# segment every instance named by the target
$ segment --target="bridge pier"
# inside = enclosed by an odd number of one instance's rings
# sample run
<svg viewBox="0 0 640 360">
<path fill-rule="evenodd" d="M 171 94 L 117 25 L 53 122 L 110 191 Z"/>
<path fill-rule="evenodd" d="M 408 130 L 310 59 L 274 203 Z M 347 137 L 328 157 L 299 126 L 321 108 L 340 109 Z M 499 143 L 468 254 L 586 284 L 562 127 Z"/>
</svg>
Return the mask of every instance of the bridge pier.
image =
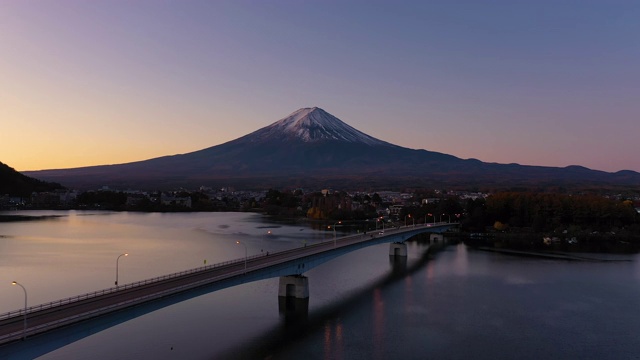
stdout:
<svg viewBox="0 0 640 360">
<path fill-rule="evenodd" d="M 290 297 L 278 297 L 279 315 L 285 320 L 285 324 L 289 323 L 298 324 L 307 320 L 308 318 L 309 298 L 302 299 Z"/>
<path fill-rule="evenodd" d="M 291 275 L 287 276 L 283 276 L 279 278 L 279 289 L 278 296 L 288 298 L 286 297 L 291 297 L 299 299 L 304 299 L 309 298 L 308 278 L 304 276 L 300 275 Z"/>
<path fill-rule="evenodd" d="M 389 262 L 391 266 L 392 272 L 395 274 L 403 274 L 406 272 L 407 268 L 408 261 L 408 257 L 404 256 L 399 256 L 389 255 Z"/>
<path fill-rule="evenodd" d="M 391 256 L 407 257 L 407 247 L 406 243 L 390 243 L 389 254 Z"/>
<path fill-rule="evenodd" d="M 430 239 L 430 243 L 437 243 L 443 240 L 443 236 L 440 234 L 430 234 L 429 241 Z"/>
</svg>

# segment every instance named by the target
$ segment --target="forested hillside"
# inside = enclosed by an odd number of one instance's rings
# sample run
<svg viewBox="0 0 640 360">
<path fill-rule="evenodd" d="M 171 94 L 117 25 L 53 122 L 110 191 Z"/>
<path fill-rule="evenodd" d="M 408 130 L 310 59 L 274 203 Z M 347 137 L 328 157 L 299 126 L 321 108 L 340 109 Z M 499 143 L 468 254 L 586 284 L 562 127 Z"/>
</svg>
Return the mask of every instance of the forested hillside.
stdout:
<svg viewBox="0 0 640 360">
<path fill-rule="evenodd" d="M 535 232 L 562 230 L 570 228 L 585 230 L 598 231 L 629 227 L 637 224 L 639 217 L 630 200 L 618 200 L 592 195 L 572 195 L 548 193 L 513 192 L 502 192 L 493 194 L 486 199 L 486 207 L 483 212 L 485 224 L 494 224 L 498 227 L 509 228 L 530 228 Z"/>
<path fill-rule="evenodd" d="M 0 195 L 27 196 L 35 191 L 40 192 L 45 191 L 49 191 L 57 189 L 63 189 L 62 185 L 55 183 L 50 183 L 26 176 L 18 172 L 4 163 L 0 162 Z"/>
</svg>

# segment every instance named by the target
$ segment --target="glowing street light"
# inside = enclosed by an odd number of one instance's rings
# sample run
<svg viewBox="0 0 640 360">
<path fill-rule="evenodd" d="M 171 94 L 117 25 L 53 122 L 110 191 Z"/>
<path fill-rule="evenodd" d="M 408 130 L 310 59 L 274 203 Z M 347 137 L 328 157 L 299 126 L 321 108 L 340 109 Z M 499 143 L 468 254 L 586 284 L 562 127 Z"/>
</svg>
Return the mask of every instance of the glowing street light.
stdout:
<svg viewBox="0 0 640 360">
<path fill-rule="evenodd" d="M 244 268 L 244 272 L 246 275 L 247 263 L 247 248 L 245 244 L 239 241 L 236 241 L 237 244 L 240 244 L 244 246 L 245 250 L 245 255 Z"/>
<path fill-rule="evenodd" d="M 122 253 L 124 254 L 120 254 L 117 258 L 116 265 L 116 274 L 115 285 L 118 286 L 118 282 L 119 268 L 119 261 L 120 257 L 125 256 L 125 257 L 128 256 L 128 253 Z"/>
<path fill-rule="evenodd" d="M 17 285 L 19 286 L 23 289 L 24 293 L 24 306 L 23 325 L 23 340 L 26 339 L 26 335 L 27 315 L 27 292 L 24 286 L 19 283 L 13 280 L 12 285 Z"/>
<path fill-rule="evenodd" d="M 413 225 L 415 228 L 415 218 L 410 215 L 412 214 L 409 214 L 405 216 L 405 228 L 407 225 L 407 217 L 413 220 Z"/>
<path fill-rule="evenodd" d="M 336 226 L 337 224 L 341 224 L 343 222 L 339 221 L 338 222 L 333 224 L 334 241 L 334 247 L 336 247 Z"/>
<path fill-rule="evenodd" d="M 443 216 L 446 215 L 448 216 L 448 223 L 452 222 L 450 220 L 450 215 L 442 213 L 444 214 L 442 214 Z"/>
</svg>

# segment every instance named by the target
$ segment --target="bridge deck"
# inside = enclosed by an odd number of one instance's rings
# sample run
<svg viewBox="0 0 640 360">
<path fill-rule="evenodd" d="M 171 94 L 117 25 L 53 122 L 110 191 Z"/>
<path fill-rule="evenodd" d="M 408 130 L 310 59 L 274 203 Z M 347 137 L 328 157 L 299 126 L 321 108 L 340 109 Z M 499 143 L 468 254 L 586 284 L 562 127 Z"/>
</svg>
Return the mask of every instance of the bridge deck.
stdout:
<svg viewBox="0 0 640 360">
<path fill-rule="evenodd" d="M 203 267 L 100 291 L 33 307 L 27 309 L 27 328 L 23 333 L 24 310 L 13 311 L 0 317 L 0 345 L 21 339 L 24 334 L 28 337 L 41 333 L 154 300 L 218 282 L 230 281 L 234 284 L 261 279 L 258 277 L 245 281 L 251 274 L 298 260 L 339 251 L 355 244 L 378 243 L 385 238 L 393 239 L 399 236 L 409 237 L 422 232 L 438 232 L 457 224 L 448 224 L 428 227 L 424 226 L 386 229 L 384 234 L 373 233 L 352 235 L 331 240 L 316 244 L 274 253 L 267 253 L 255 256 Z"/>
</svg>

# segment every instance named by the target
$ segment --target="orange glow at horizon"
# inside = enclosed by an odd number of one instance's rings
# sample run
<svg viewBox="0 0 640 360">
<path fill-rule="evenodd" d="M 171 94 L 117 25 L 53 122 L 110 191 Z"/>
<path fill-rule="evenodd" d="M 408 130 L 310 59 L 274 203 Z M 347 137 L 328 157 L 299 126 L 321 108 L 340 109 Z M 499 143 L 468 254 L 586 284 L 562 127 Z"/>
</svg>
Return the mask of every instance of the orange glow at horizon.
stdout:
<svg viewBox="0 0 640 360">
<path fill-rule="evenodd" d="M 393 144 L 490 162 L 560 167 L 575 165 L 612 172 L 626 169 L 640 172 L 636 141 L 640 106 L 636 73 L 640 56 L 633 46 L 637 25 L 623 7 L 613 7 L 603 2 L 585 4 L 578 24 L 572 7 L 554 7 L 557 16 L 536 17 L 546 6 L 537 2 L 519 2 L 503 6 L 492 4 L 478 8 L 444 3 L 436 6 L 415 2 L 397 8 L 390 18 L 383 8 L 370 7 L 365 13 L 356 4 L 345 5 L 327 27 L 325 15 L 336 11 L 331 2 L 255 3 L 249 6 L 240 2 L 127 2 L 115 7 L 108 2 L 61 1 L 4 1 L 0 7 L 0 42 L 6 50 L 0 60 L 3 85 L 0 89 L 0 162 L 21 171 L 124 163 L 200 150 L 230 141 L 263 127 L 304 106 L 320 106 L 358 130 Z M 307 22 L 290 21 L 303 13 L 308 16 Z M 513 13 L 523 14 L 522 22 L 513 23 Z M 388 27 L 377 26 L 381 17 L 390 23 Z M 423 21 L 432 15 L 440 21 Z M 552 38 L 546 30 L 556 29 Z"/>
</svg>

